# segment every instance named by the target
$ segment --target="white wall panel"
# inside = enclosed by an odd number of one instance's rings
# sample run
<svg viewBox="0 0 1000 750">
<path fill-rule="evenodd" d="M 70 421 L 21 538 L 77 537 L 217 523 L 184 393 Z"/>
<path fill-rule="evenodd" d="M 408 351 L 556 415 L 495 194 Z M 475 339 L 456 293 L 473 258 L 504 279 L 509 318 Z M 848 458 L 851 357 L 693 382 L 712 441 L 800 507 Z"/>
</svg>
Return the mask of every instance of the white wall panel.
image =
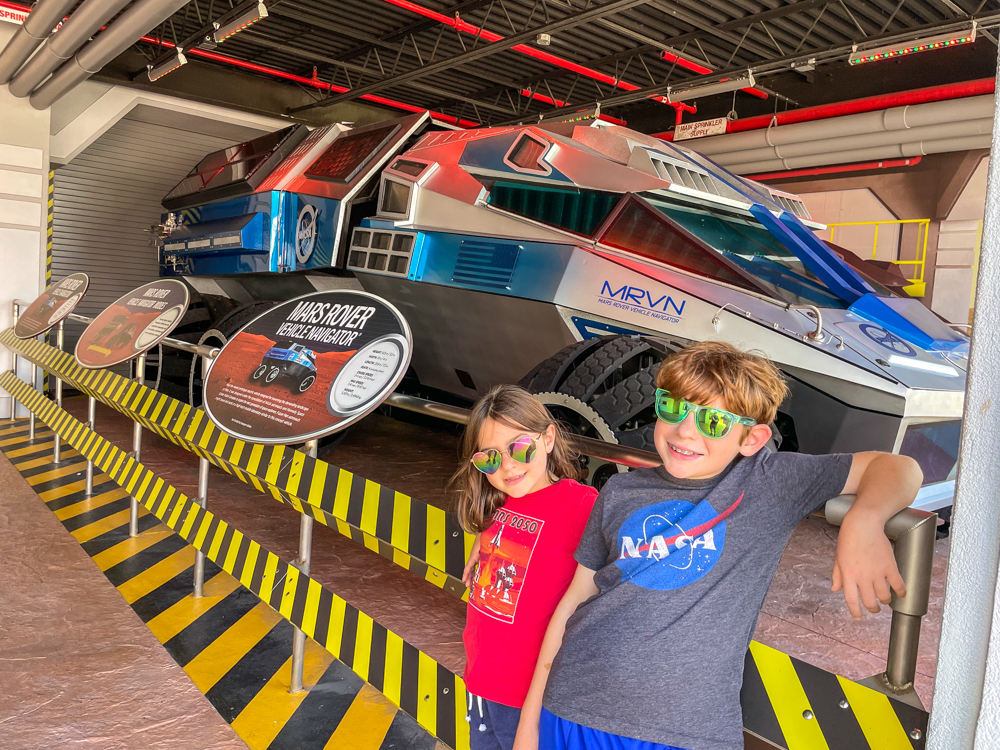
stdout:
<svg viewBox="0 0 1000 750">
<path fill-rule="evenodd" d="M 40 227 L 42 219 L 42 208 L 41 204 L 34 202 L 11 200 L 0 198 L 0 224 L 15 225 L 29 227 Z"/>
<path fill-rule="evenodd" d="M 0 168 L 0 193 L 18 196 L 36 198 L 43 194 L 44 181 L 42 175 L 29 172 L 19 172 Z"/>
</svg>

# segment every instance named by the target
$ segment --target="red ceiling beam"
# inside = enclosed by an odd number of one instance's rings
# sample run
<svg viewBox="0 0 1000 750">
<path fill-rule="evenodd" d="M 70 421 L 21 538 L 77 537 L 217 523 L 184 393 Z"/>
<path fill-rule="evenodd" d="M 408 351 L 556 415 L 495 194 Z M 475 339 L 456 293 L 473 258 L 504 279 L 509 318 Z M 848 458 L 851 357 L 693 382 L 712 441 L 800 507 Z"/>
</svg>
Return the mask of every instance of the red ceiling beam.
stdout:
<svg viewBox="0 0 1000 750">
<path fill-rule="evenodd" d="M 764 181 L 796 177 L 817 176 L 872 170 L 895 168 L 918 165 L 923 157 L 919 155 L 904 159 L 890 160 L 800 169 L 750 175 L 745 177 L 757 181 Z"/>
</svg>

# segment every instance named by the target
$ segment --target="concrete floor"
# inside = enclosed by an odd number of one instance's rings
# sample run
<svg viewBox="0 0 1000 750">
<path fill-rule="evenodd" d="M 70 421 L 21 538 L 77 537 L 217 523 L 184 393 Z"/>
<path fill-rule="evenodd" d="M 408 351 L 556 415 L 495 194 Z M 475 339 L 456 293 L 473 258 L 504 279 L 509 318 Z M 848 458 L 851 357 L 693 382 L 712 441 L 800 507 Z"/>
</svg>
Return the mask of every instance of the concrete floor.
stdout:
<svg viewBox="0 0 1000 750">
<path fill-rule="evenodd" d="M 85 747 L 107 750 L 161 750 L 196 747 L 200 750 L 245 750 L 246 746 L 124 601 L 119 593 L 5 457 L 0 455 L 0 557 L 4 560 L 0 583 L 0 747 L 22 750 Z"/>
<path fill-rule="evenodd" d="M 852 679 L 863 679 L 884 669 L 890 618 L 889 608 L 856 622 L 849 617 L 841 595 L 829 591 L 837 529 L 818 519 L 808 519 L 799 526 L 786 549 L 758 621 L 755 639 L 814 665 Z M 330 529 L 316 525 L 311 576 L 449 668 L 460 672 L 465 664 L 461 636 L 465 618 L 465 604 Z M 449 508 L 444 488 L 456 462 L 456 435 L 373 415 L 353 427 L 340 445 L 323 456 L 325 460 L 429 503 Z M 215 468 L 210 477 L 209 509 L 285 559 L 296 557 L 299 514 Z M 944 581 L 949 549 L 948 539 L 937 542 L 930 613 L 924 618 L 916 689 L 926 708 L 930 706 L 935 669 Z M 183 491 L 195 494 L 198 462 L 190 453 L 146 432 L 142 462 Z M 98 432 L 122 447 L 130 446 L 132 422 L 99 403 L 97 410 Z M 66 400 L 66 408 L 79 418 L 86 414 L 86 399 Z"/>
</svg>

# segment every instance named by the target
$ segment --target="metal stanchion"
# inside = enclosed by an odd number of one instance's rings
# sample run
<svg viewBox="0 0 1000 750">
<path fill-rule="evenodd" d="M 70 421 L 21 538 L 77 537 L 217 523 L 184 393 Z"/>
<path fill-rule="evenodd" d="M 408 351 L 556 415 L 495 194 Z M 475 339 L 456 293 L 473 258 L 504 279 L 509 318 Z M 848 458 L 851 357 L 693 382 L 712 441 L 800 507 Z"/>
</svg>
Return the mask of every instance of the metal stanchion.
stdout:
<svg viewBox="0 0 1000 750">
<path fill-rule="evenodd" d="M 35 415 L 33 411 L 29 411 L 29 441 L 33 442 L 35 438 Z M 30 384 L 33 389 L 36 387 L 37 373 L 37 365 L 32 361 L 30 368 Z"/>
<path fill-rule="evenodd" d="M 139 503 L 133 495 L 130 500 L 129 536 L 134 537 L 138 535 L 138 525 Z M 141 460 L 142 427 L 138 421 L 135 421 L 133 427 L 133 458 L 137 463 Z M 135 380 L 140 386 L 144 383 L 146 354 L 144 353 L 139 355 L 135 362 Z"/>
<path fill-rule="evenodd" d="M 937 514 L 907 508 L 893 516 L 885 525 L 886 536 L 893 541 L 895 561 L 906 586 L 906 595 L 902 598 L 893 591 L 890 606 L 892 611 L 886 672 L 860 682 L 918 707 L 922 707 L 913 687 L 917 664 L 917 654 L 922 618 L 928 611 L 937 520 Z M 827 502 L 825 512 L 827 522 L 840 526 L 854 500 L 854 496 L 840 496 Z"/>
<path fill-rule="evenodd" d="M 207 497 L 209 470 L 210 463 L 207 459 L 199 457 L 199 466 L 198 495 L 196 502 L 204 508 L 207 506 Z M 196 555 L 194 571 L 194 597 L 198 598 L 203 596 L 205 556 L 201 551 L 196 551 Z M 197 353 L 201 355 L 203 373 L 202 374 L 203 380 L 207 378 L 207 374 L 213 360 L 220 350 L 215 348 L 203 354 L 204 347 L 197 347 Z"/>
<path fill-rule="evenodd" d="M 85 495 L 90 497 L 93 493 L 93 485 L 94 465 L 93 461 L 88 459 L 86 467 L 86 482 Z M 88 415 L 87 428 L 93 430 L 95 425 L 96 409 L 96 399 L 92 396 L 88 398 Z"/>
<path fill-rule="evenodd" d="M 19 302 L 14 299 L 12 306 L 12 315 L 13 327 L 16 327 L 19 319 Z M 16 378 L 18 360 L 17 353 L 11 349 L 11 369 Z M 16 401 L 12 393 L 10 396 L 10 420 L 14 421 L 16 414 Z"/>
<path fill-rule="evenodd" d="M 303 690 L 304 659 L 306 634 L 296 627 L 293 634 L 293 645 L 290 688 L 292 694 Z M 313 517 L 303 514 L 300 519 L 299 557 L 293 564 L 303 574 L 308 576 L 310 568 L 313 525 L 314 521 Z M 304 452 L 312 458 L 316 458 L 318 453 L 318 440 L 309 440 L 303 447 Z"/>
<path fill-rule="evenodd" d="M 196 502 L 204 509 L 207 505 L 207 496 L 209 469 L 210 464 L 208 460 L 202 457 L 199 461 L 198 496 Z M 205 565 L 205 554 L 199 550 L 196 554 L 194 569 L 194 591 L 193 596 L 199 598 L 203 596 Z"/>
<path fill-rule="evenodd" d="M 61 409 L 63 402 L 63 383 L 61 378 L 57 374 L 52 373 L 55 378 L 55 398 L 57 406 Z M 60 321 L 57 326 L 56 339 L 56 348 L 62 352 L 64 345 L 64 321 Z M 61 439 L 59 435 L 55 433 L 54 442 L 54 463 L 58 464 L 61 460 Z"/>
</svg>

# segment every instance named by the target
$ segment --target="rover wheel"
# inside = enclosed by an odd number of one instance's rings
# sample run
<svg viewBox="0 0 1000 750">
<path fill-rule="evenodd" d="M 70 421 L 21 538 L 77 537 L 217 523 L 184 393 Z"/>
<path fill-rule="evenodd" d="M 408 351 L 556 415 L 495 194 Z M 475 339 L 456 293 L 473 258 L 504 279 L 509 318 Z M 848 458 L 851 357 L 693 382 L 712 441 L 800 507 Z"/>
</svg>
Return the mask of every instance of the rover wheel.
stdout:
<svg viewBox="0 0 1000 750">
<path fill-rule="evenodd" d="M 653 409 L 656 370 L 665 357 L 683 348 L 684 344 L 671 340 L 640 336 L 614 335 L 585 340 L 568 346 L 541 364 L 520 382 L 531 392 L 554 391 L 587 406 L 611 434 L 598 434 L 596 429 L 590 435 L 640 449 L 653 451 L 652 432 L 656 417 Z"/>
<path fill-rule="evenodd" d="M 551 413 L 571 431 L 577 434 L 613 443 L 619 443 L 613 431 L 599 414 L 590 406 L 574 397 L 559 392 L 544 392 L 535 394 L 536 398 L 548 408 Z M 590 456 L 580 456 L 587 474 L 586 482 L 600 489 L 607 480 L 616 473 L 627 471 L 626 467 Z"/>
<path fill-rule="evenodd" d="M 310 374 L 301 380 L 298 386 L 298 393 L 304 393 L 314 384 L 316 379 L 315 375 Z"/>
<path fill-rule="evenodd" d="M 279 368 L 275 366 L 271 366 L 266 375 L 264 380 L 265 384 L 271 384 L 278 377 L 280 373 Z"/>
<path fill-rule="evenodd" d="M 207 330 L 203 329 L 198 338 L 197 343 L 220 348 L 224 346 L 233 335 L 254 318 L 274 306 L 277 302 L 269 300 L 261 300 L 238 307 L 218 320 L 215 325 Z M 202 369 L 196 358 L 189 359 L 187 391 L 188 403 L 195 407 L 201 405 L 203 388 Z"/>
<path fill-rule="evenodd" d="M 264 364 L 262 364 L 252 373 L 251 378 L 254 381 L 259 381 L 265 374 L 267 370 L 267 366 Z"/>
</svg>

